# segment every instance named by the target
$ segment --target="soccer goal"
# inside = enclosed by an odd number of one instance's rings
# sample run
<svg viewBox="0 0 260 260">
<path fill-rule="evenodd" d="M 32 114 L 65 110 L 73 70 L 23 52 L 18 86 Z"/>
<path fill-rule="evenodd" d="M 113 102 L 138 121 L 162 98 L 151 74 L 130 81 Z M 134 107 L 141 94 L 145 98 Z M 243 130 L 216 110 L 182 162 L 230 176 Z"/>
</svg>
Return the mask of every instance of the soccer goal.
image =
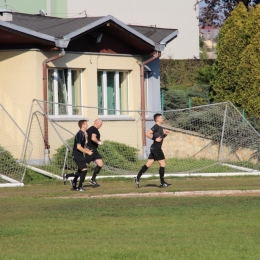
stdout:
<svg viewBox="0 0 260 260">
<path fill-rule="evenodd" d="M 32 150 L 32 146 L 31 142 L 27 139 L 25 134 L 20 128 L 7 111 L 0 103 L 0 120 L 1 124 L 0 133 L 0 187 L 8 187 L 23 186 L 23 181 L 25 173 L 26 167 L 26 162 L 29 158 Z M 27 155 L 24 154 L 25 143 L 27 143 Z"/>
<path fill-rule="evenodd" d="M 103 119 L 103 125 L 100 129 L 101 137 L 105 142 L 99 149 L 105 165 L 99 175 L 106 176 L 131 176 L 136 174 L 146 161 L 152 141 L 145 138 L 145 132 L 153 126 L 153 111 L 145 111 L 145 120 L 143 120 L 141 111 L 123 111 L 109 110 L 105 111 L 96 107 L 78 107 L 66 104 L 53 103 L 34 100 L 32 104 L 30 117 L 28 122 L 27 137 L 33 144 L 33 152 L 27 167 L 51 177 L 62 178 L 63 173 L 72 172 L 77 170 L 76 166 L 72 159 L 72 152 L 74 136 L 79 129 L 76 123 L 81 119 L 87 119 L 90 127 L 99 116 Z M 259 134 L 230 102 L 222 103 L 177 110 L 166 111 L 160 112 L 166 117 L 162 127 L 169 130 L 169 135 L 164 139 L 163 148 L 166 158 L 166 173 L 175 176 L 182 174 L 190 175 L 194 174 L 207 176 L 222 175 L 259 174 L 260 143 Z M 151 175 L 157 174 L 159 167 L 156 163 L 146 172 Z M 91 164 L 88 168 L 90 172 L 95 164 Z"/>
</svg>

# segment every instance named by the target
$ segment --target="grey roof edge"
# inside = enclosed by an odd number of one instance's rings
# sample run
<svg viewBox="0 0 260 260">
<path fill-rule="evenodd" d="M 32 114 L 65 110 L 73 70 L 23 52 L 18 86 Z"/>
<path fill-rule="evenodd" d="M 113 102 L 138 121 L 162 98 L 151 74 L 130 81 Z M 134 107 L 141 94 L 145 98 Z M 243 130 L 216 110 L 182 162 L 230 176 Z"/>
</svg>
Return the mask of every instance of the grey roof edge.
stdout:
<svg viewBox="0 0 260 260">
<path fill-rule="evenodd" d="M 122 27 L 138 37 L 150 44 L 150 45 L 155 46 L 155 45 L 154 41 L 153 41 L 147 37 L 135 30 L 129 26 L 125 24 L 119 20 L 114 17 L 110 15 L 109 16 L 111 17 L 111 21 L 112 20 Z"/>
<path fill-rule="evenodd" d="M 138 32 L 129 26 L 125 24 L 111 15 L 107 15 L 107 16 L 101 18 L 79 29 L 75 31 L 64 36 L 64 38 L 72 38 L 79 35 L 80 34 L 97 26 L 110 20 L 113 21 L 120 26 L 130 32 L 143 40 L 149 44 L 153 46 L 155 46 L 155 44 L 153 41 L 142 34 Z"/>
<path fill-rule="evenodd" d="M 65 48 L 67 47 L 69 43 L 69 39 L 59 39 L 59 41 L 54 37 L 43 33 L 37 32 L 33 30 L 23 27 L 17 25 L 2 21 L 0 21 L 0 26 L 11 29 L 15 31 L 21 32 L 25 34 L 26 34 L 42 39 L 53 42 L 53 44 L 54 42 L 56 47 Z"/>
<path fill-rule="evenodd" d="M 113 21 L 120 26 L 131 33 L 135 35 L 150 45 L 154 47 L 155 50 L 159 51 L 163 51 L 167 43 L 177 36 L 178 32 L 178 30 L 175 31 L 166 37 L 158 43 L 156 43 L 150 39 L 129 26 L 125 24 L 111 15 L 107 15 L 107 16 L 101 18 L 75 31 L 66 35 L 62 38 L 58 39 L 53 36 L 42 33 L 23 27 L 17 25 L 2 21 L 0 21 L 0 26 L 1 26 L 20 32 L 42 39 L 55 43 L 55 46 L 61 48 L 65 48 L 69 45 L 70 39 L 82 33 L 110 20 Z"/>
<path fill-rule="evenodd" d="M 166 37 L 160 41 L 160 44 L 165 44 L 165 45 L 176 37 L 178 37 L 176 36 L 180 33 L 179 32 L 176 28 L 176 31 L 173 32 Z"/>
</svg>

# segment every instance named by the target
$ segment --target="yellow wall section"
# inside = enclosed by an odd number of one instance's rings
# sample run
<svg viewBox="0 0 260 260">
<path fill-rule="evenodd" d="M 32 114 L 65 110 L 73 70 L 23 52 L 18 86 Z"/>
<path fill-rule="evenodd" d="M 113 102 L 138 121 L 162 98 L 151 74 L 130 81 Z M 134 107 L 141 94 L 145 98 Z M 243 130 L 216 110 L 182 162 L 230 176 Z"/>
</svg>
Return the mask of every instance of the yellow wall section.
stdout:
<svg viewBox="0 0 260 260">
<path fill-rule="evenodd" d="M 10 51 L 0 51 L 1 90 L 0 102 L 14 119 L 24 132 L 26 132 L 29 115 L 33 99 L 43 100 L 43 85 L 42 64 L 44 60 L 58 54 L 59 52 L 42 52 L 38 50 L 18 51 Z M 97 106 L 98 99 L 97 84 L 97 70 L 112 70 L 129 71 L 129 110 L 140 110 L 140 67 L 138 63 L 141 57 L 83 54 L 66 53 L 64 57 L 48 64 L 49 67 L 78 69 L 82 69 L 82 106 Z M 140 114 L 133 111 L 130 115 L 136 121 L 105 121 L 103 126 L 100 130 L 103 140 L 110 140 L 122 142 L 142 150 L 141 133 L 141 127 Z M 44 145 L 37 120 L 34 119 L 30 137 L 34 145 L 33 155 L 31 159 L 39 159 L 44 158 Z M 51 145 L 51 156 L 54 154 L 56 149 L 62 144 L 61 141 L 50 125 L 49 128 L 49 141 Z M 97 109 L 93 109 L 83 108 L 83 117 L 89 118 L 89 125 L 93 124 L 94 120 L 98 117 L 98 113 Z M 77 122 L 73 122 L 61 123 L 62 126 L 67 127 L 74 135 L 78 130 Z M 40 110 L 39 105 L 34 102 L 33 111 Z M 40 120 L 42 125 L 44 120 Z M 70 136 L 64 136 L 65 139 Z"/>
</svg>

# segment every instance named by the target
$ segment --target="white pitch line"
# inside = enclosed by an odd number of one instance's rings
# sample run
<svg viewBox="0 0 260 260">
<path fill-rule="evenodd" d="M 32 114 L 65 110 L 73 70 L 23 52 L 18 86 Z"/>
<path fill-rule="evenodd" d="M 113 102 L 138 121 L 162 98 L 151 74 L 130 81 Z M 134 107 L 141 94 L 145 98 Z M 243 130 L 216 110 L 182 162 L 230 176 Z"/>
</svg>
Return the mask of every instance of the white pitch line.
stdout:
<svg viewBox="0 0 260 260">
<path fill-rule="evenodd" d="M 183 197 L 200 196 L 217 196 L 238 195 L 259 194 L 260 194 L 260 190 L 212 190 L 208 191 L 193 191 L 173 192 L 160 192 L 140 193 L 135 193 L 115 194 L 109 194 L 99 195 L 89 196 L 89 198 L 98 198 L 119 197 L 144 197 L 165 196 Z"/>
<path fill-rule="evenodd" d="M 163 175 L 166 177 L 213 177 L 238 176 L 255 176 L 260 175 L 260 172 L 258 171 L 256 172 L 238 172 L 220 173 L 170 173 Z M 104 178 L 132 178 L 136 176 L 137 175 L 108 175 L 106 176 L 98 176 L 99 179 Z M 146 174 L 142 175 L 142 178 L 144 178 L 159 177 L 159 174 Z M 87 176 L 86 179 L 88 179 L 91 177 Z"/>
</svg>

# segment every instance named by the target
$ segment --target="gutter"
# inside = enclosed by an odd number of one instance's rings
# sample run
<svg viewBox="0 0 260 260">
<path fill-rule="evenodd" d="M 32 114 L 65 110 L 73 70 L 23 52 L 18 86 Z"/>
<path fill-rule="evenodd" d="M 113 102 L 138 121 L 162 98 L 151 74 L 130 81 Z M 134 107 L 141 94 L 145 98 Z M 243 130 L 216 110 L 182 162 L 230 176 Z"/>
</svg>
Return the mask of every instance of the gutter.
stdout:
<svg viewBox="0 0 260 260">
<path fill-rule="evenodd" d="M 44 107 L 44 111 L 45 115 L 44 120 L 44 136 L 45 154 L 45 162 L 49 162 L 48 161 L 46 158 L 46 154 L 48 159 L 49 150 L 50 148 L 48 136 L 48 127 L 47 114 L 48 116 L 47 104 L 48 100 L 47 95 L 47 63 L 58 59 L 64 56 L 65 54 L 65 53 L 64 49 L 61 49 L 61 53 L 45 60 L 44 60 L 42 65 L 43 71 L 43 89 Z"/>
<path fill-rule="evenodd" d="M 142 130 L 142 135 L 143 153 L 143 157 L 146 158 L 145 150 L 146 144 L 146 132 L 145 115 L 145 98 L 144 81 L 144 66 L 149 63 L 156 59 L 161 57 L 161 52 L 157 52 L 154 56 L 149 59 L 145 61 L 140 64 L 140 70 L 141 88 L 141 112 Z"/>
</svg>

